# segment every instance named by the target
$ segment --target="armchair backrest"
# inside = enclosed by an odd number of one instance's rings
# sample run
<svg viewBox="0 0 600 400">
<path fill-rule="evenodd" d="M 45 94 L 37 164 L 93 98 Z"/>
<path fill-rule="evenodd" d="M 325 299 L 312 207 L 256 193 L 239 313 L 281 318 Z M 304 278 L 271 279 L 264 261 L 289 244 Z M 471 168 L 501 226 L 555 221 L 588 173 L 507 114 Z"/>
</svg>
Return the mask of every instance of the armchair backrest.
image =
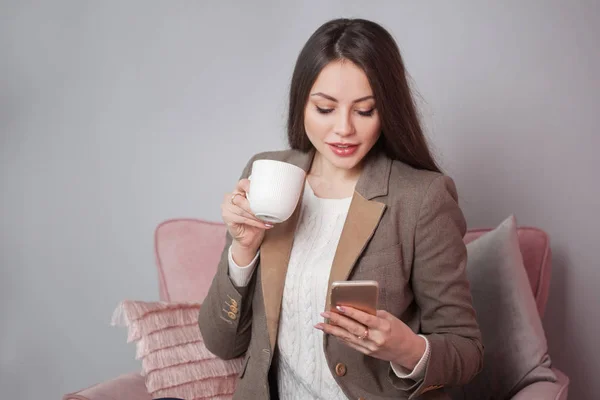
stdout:
<svg viewBox="0 0 600 400">
<path fill-rule="evenodd" d="M 177 302 L 191 301 L 196 302 L 202 302 L 206 295 L 216 271 L 225 242 L 226 228 L 224 224 L 192 219 L 172 219 L 162 223 L 155 229 L 155 251 L 158 270 L 160 299 L 164 301 Z"/>
<path fill-rule="evenodd" d="M 192 301 L 201 302 L 207 294 L 218 264 L 225 242 L 226 228 L 224 224 L 194 219 L 172 219 L 159 224 L 155 232 L 155 246 L 159 280 L 160 299 L 166 301 Z M 521 227 L 518 231 L 520 248 L 539 313 L 543 317 L 548 295 L 551 270 L 551 252 L 547 234 L 538 228 Z M 469 243 L 490 229 L 468 230 L 464 238 L 465 243 Z"/>
</svg>

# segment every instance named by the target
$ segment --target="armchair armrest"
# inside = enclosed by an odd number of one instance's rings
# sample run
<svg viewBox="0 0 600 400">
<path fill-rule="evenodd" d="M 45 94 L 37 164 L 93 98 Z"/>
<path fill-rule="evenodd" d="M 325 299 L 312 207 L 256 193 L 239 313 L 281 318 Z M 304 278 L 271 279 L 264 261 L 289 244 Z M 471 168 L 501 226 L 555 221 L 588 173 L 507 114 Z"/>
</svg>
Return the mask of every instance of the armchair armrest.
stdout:
<svg viewBox="0 0 600 400">
<path fill-rule="evenodd" d="M 527 386 L 517 393 L 511 400 L 567 400 L 568 393 L 569 379 L 566 375 L 557 369 L 553 369 L 553 371 L 557 376 L 557 382 L 536 382 Z"/>
<path fill-rule="evenodd" d="M 153 400 L 147 391 L 144 378 L 137 372 L 122 375 L 114 379 L 94 385 L 78 392 L 64 395 L 62 400 L 149 400 Z"/>
</svg>

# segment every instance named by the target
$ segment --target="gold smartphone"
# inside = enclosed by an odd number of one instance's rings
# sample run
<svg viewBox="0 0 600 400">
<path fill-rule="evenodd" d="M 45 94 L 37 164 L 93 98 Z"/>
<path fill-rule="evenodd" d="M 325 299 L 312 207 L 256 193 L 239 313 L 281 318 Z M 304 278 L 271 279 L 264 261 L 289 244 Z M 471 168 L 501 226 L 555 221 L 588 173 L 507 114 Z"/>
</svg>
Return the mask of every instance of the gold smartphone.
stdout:
<svg viewBox="0 0 600 400">
<path fill-rule="evenodd" d="M 379 286 L 377 281 L 371 280 L 358 280 L 354 281 L 336 281 L 332 282 L 331 295 L 331 304 L 333 309 L 339 305 L 352 307 L 373 315 L 376 315 L 378 304 Z"/>
</svg>

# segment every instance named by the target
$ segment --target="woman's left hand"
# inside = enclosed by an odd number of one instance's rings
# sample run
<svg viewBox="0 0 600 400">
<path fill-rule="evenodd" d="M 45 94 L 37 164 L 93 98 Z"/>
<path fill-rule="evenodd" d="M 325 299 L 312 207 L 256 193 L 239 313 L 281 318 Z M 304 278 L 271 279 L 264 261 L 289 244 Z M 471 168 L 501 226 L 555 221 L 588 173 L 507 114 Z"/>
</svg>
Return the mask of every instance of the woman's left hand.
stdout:
<svg viewBox="0 0 600 400">
<path fill-rule="evenodd" d="M 320 315 L 329 319 L 329 323 L 319 323 L 314 327 L 338 338 L 350 347 L 364 354 L 400 365 L 408 370 L 413 370 L 423 355 L 426 349 L 426 343 L 424 339 L 416 334 L 402 321 L 386 311 L 378 310 L 375 316 L 347 306 L 336 308 L 336 312 L 324 312 Z"/>
</svg>

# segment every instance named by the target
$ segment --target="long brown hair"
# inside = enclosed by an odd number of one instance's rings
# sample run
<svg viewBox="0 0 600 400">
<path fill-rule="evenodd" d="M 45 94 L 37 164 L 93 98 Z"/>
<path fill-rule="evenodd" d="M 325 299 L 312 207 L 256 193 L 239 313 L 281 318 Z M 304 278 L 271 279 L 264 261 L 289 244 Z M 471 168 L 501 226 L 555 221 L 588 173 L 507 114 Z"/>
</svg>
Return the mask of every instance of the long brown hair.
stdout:
<svg viewBox="0 0 600 400">
<path fill-rule="evenodd" d="M 381 121 L 382 133 L 376 147 L 383 150 L 390 158 L 399 160 L 416 168 L 440 172 L 440 169 L 433 157 L 426 141 L 407 79 L 405 68 L 398 46 L 390 33 L 377 23 L 362 19 L 336 19 L 325 23 L 312 34 L 299 54 L 292 77 L 289 98 L 289 109 L 287 129 L 289 146 L 294 149 L 307 152 L 313 147 L 306 134 L 304 126 L 304 113 L 311 89 L 321 70 L 332 61 L 349 60 L 362 69 L 367 76 L 374 94 Z"/>
</svg>

